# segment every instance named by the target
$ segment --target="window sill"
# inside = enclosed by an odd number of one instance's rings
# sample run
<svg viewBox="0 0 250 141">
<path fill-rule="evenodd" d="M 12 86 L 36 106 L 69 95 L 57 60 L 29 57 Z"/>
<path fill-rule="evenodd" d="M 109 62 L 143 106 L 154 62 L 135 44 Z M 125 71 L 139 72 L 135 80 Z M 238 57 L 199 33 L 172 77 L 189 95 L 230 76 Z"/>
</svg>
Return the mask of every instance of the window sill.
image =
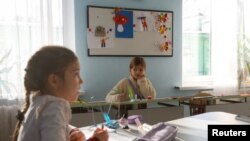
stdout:
<svg viewBox="0 0 250 141">
<path fill-rule="evenodd" d="M 182 91 L 194 90 L 205 91 L 209 91 L 213 90 L 213 87 L 211 86 L 175 86 L 174 88 L 179 90 Z"/>
</svg>

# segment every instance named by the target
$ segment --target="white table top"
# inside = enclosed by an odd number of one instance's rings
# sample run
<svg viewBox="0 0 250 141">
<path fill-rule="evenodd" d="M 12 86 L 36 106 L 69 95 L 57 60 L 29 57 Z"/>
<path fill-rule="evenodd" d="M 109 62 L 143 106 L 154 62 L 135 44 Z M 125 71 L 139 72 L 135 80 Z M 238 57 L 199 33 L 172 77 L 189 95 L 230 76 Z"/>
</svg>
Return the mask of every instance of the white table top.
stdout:
<svg viewBox="0 0 250 141">
<path fill-rule="evenodd" d="M 241 121 L 235 119 L 236 115 L 234 114 L 222 112 L 208 112 L 203 114 L 202 114 L 183 118 L 170 121 L 166 122 L 166 123 L 174 125 L 178 127 L 178 129 L 176 141 L 178 140 L 193 141 L 207 141 L 208 127 L 209 124 L 233 124 L 237 125 L 242 124 L 250 124 L 250 123 Z M 141 134 L 137 133 L 133 133 L 137 131 L 128 131 L 121 129 L 117 129 L 115 132 L 112 128 L 112 130 L 109 129 L 109 141 L 132 141 Z M 86 138 L 89 138 L 93 133 L 96 127 L 87 126 L 79 129 L 84 132 Z M 101 127 L 101 124 L 97 126 Z"/>
<path fill-rule="evenodd" d="M 236 115 L 234 114 L 222 112 L 208 112 L 203 114 L 187 117 L 166 122 L 167 123 L 174 125 L 178 127 L 177 137 L 178 137 L 186 141 L 207 141 L 208 127 L 209 124 L 220 124 L 218 125 L 228 124 L 226 125 L 233 124 L 237 125 L 244 124 L 250 124 L 250 123 L 245 122 L 241 121 L 235 119 Z"/>
<path fill-rule="evenodd" d="M 138 134 L 131 132 L 121 129 L 113 130 L 115 129 L 107 129 L 109 133 L 109 141 L 131 141 L 135 140 L 135 139 L 138 135 Z M 85 135 L 87 139 L 92 135 L 96 128 L 97 127 L 91 127 L 90 126 L 81 128 L 80 129 Z M 101 126 L 102 125 L 98 125 L 100 129 Z"/>
</svg>

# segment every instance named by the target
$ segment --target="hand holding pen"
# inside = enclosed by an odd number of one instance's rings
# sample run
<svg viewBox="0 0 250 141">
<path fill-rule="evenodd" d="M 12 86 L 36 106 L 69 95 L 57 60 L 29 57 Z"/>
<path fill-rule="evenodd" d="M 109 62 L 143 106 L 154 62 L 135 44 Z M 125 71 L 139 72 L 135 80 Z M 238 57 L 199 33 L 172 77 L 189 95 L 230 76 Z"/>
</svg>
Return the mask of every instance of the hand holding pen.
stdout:
<svg viewBox="0 0 250 141">
<path fill-rule="evenodd" d="M 104 129 L 104 123 L 103 125 L 102 123 L 101 128 L 97 128 L 94 132 L 93 137 L 97 138 L 99 141 L 108 141 L 109 136 L 107 131 L 108 130 Z"/>
<path fill-rule="evenodd" d="M 70 133 L 70 141 L 80 141 L 85 140 L 85 135 L 77 128 L 75 128 L 71 130 Z"/>
</svg>

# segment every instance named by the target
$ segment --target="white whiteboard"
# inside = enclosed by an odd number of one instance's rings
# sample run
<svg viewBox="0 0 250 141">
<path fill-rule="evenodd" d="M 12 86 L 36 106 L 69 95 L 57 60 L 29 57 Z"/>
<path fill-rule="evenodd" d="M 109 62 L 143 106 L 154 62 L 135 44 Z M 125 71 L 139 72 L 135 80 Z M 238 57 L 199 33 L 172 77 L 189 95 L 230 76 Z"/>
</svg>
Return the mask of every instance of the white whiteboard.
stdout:
<svg viewBox="0 0 250 141">
<path fill-rule="evenodd" d="M 110 7 L 88 6 L 87 9 L 87 14 L 88 18 L 87 29 L 88 55 L 91 56 L 151 56 L 162 56 L 171 57 L 173 54 L 173 12 L 171 11 L 148 10 L 136 9 L 120 8 Z"/>
</svg>

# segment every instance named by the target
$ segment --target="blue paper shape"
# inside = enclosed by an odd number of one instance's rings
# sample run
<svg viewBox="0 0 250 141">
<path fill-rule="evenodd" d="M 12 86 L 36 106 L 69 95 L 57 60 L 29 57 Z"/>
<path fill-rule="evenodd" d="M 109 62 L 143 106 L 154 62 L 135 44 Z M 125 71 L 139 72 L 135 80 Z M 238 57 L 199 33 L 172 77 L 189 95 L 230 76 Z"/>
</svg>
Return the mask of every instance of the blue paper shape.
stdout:
<svg viewBox="0 0 250 141">
<path fill-rule="evenodd" d="M 103 115 L 105 122 L 105 126 L 107 126 L 107 127 L 112 129 L 116 129 L 120 127 L 118 122 L 116 121 L 111 120 L 109 115 L 107 113 L 103 113 Z"/>
<path fill-rule="evenodd" d="M 122 15 L 126 17 L 127 19 L 128 17 L 128 22 L 123 25 L 123 32 L 120 32 L 116 29 L 118 28 L 118 24 L 115 24 L 115 34 L 116 38 L 133 38 L 133 13 L 132 11 L 128 11 L 122 10 L 117 13 L 115 14 L 120 15 Z"/>
</svg>

